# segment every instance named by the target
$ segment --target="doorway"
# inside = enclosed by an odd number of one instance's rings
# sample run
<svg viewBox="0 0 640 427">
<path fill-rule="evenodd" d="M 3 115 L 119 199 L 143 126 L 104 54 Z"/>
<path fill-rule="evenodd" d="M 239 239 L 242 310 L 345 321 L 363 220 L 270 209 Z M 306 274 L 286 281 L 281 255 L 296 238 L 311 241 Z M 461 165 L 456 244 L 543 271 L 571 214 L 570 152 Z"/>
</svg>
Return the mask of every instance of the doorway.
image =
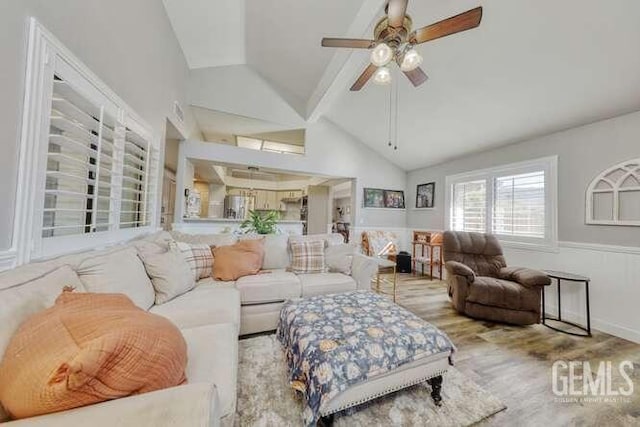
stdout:
<svg viewBox="0 0 640 427">
<path fill-rule="evenodd" d="M 183 138 L 181 134 L 175 126 L 168 120 L 166 122 L 164 162 L 162 185 L 161 210 L 160 224 L 163 230 L 170 231 L 174 222 L 176 195 L 176 175 L 179 145 Z"/>
</svg>

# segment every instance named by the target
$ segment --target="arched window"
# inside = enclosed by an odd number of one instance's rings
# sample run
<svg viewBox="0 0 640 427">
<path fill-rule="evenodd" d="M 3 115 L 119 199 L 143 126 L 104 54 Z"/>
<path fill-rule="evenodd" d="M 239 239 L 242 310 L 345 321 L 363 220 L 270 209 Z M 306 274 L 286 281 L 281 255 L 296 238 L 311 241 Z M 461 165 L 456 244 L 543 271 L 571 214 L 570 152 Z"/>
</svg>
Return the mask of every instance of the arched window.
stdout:
<svg viewBox="0 0 640 427">
<path fill-rule="evenodd" d="M 586 224 L 617 225 L 625 225 L 640 226 L 640 158 L 623 162 L 604 171 L 595 178 L 588 187 L 586 198 Z"/>
</svg>

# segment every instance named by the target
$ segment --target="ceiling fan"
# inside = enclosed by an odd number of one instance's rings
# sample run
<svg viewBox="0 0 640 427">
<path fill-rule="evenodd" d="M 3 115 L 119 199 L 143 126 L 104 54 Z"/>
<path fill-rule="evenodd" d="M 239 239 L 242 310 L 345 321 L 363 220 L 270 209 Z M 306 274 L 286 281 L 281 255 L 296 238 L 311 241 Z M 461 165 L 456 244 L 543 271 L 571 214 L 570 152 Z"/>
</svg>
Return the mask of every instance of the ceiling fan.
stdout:
<svg viewBox="0 0 640 427">
<path fill-rule="evenodd" d="M 412 31 L 412 19 L 406 13 L 408 0 L 389 0 L 385 9 L 386 15 L 376 25 L 374 31 L 374 39 L 322 38 L 322 47 L 350 48 L 359 49 L 372 49 L 371 56 L 371 63 L 363 72 L 352 86 L 350 91 L 359 91 L 373 77 L 375 82 L 379 84 L 388 84 L 391 80 L 391 74 L 387 65 L 394 60 L 413 85 L 417 87 L 424 83 L 428 77 L 420 67 L 423 57 L 414 49 L 416 45 L 460 32 L 475 28 L 480 24 L 482 17 L 482 6 L 425 27 Z"/>
</svg>

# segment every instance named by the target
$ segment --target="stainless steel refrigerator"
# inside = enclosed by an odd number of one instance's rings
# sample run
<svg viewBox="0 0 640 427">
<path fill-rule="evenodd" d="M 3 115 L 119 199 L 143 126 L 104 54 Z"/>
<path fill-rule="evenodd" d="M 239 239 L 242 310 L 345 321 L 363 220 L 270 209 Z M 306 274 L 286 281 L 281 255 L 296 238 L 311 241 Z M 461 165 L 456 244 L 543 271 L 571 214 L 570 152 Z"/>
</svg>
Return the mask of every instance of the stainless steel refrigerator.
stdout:
<svg viewBox="0 0 640 427">
<path fill-rule="evenodd" d="M 246 219 L 250 211 L 254 209 L 255 199 L 254 197 L 243 196 L 235 195 L 226 195 L 224 202 L 224 218 L 233 219 Z"/>
</svg>

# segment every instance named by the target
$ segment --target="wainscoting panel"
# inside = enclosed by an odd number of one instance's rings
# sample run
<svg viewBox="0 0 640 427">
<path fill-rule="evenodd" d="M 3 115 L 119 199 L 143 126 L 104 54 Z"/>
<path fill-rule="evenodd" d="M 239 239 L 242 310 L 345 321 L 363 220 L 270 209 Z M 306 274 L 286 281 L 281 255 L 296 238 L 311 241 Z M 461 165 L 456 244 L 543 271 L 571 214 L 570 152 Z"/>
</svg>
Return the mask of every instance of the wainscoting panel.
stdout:
<svg viewBox="0 0 640 427">
<path fill-rule="evenodd" d="M 590 288 L 591 320 L 592 328 L 623 338 L 640 343 L 640 248 L 636 248 L 572 242 L 560 242 L 559 251 L 555 253 L 505 247 L 505 254 L 509 265 L 566 271 L 586 276 L 591 278 Z M 581 323 L 586 321 L 585 286 L 579 283 L 563 282 L 562 289 L 562 315 L 568 320 Z M 546 311 L 555 316 L 557 308 L 557 288 L 554 280 L 554 284 L 546 289 Z"/>
<path fill-rule="evenodd" d="M 5 251 L 0 251 L 0 271 L 8 270 L 15 267 L 17 259 L 17 254 L 15 250 L 9 250 Z"/>
</svg>

